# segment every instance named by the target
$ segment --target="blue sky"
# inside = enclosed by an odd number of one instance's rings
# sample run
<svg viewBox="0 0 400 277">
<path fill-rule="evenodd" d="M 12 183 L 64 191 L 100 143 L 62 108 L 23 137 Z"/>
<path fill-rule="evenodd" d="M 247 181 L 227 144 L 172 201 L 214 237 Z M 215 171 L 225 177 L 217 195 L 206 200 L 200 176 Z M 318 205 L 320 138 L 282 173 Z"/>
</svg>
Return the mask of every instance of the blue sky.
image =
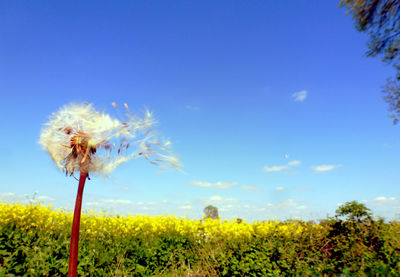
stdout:
<svg viewBox="0 0 400 277">
<path fill-rule="evenodd" d="M 160 133 L 172 141 L 174 151 L 182 161 L 184 173 L 172 171 L 157 175 L 158 168 L 138 159 L 118 167 L 108 179 L 96 177 L 86 183 L 83 207 L 144 214 L 173 214 L 201 219 L 203 208 L 209 204 L 217 206 L 223 219 L 238 217 L 253 220 L 300 218 L 308 220 L 333 215 L 338 204 L 353 200 L 362 201 L 378 215 L 392 218 L 400 213 L 399 176 L 400 132 L 389 118 L 380 90 L 394 70 L 379 59 L 365 57 L 367 35 L 356 32 L 351 16 L 338 6 L 338 1 L 291 1 L 107 1 L 39 1 L 3 1 L 0 5 L 0 74 L 1 110 L 0 162 L 1 170 L 0 200 L 9 201 L 23 201 L 37 192 L 36 198 L 54 206 L 69 209 L 73 208 L 77 187 L 76 179 L 66 177 L 56 167 L 38 142 L 42 127 L 52 113 L 67 103 L 88 101 L 100 110 L 112 111 L 111 102 L 126 103 L 135 110 L 150 109 L 158 120 Z"/>
</svg>

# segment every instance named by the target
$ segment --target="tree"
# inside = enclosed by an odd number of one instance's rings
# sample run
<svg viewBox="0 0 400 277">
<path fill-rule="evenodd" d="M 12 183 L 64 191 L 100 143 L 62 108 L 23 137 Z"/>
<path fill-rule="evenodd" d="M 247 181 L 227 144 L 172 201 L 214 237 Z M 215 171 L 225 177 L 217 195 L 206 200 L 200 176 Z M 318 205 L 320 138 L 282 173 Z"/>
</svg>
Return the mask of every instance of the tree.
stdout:
<svg viewBox="0 0 400 277">
<path fill-rule="evenodd" d="M 370 38 L 367 44 L 369 49 L 366 53 L 369 56 L 374 57 L 378 55 L 383 54 L 382 60 L 387 63 L 393 65 L 397 72 L 394 78 L 389 78 L 383 90 L 383 97 L 389 106 L 389 110 L 393 113 L 389 116 L 393 119 L 393 123 L 396 124 L 400 118 L 400 0 L 341 0 L 339 6 L 345 6 L 352 14 L 356 25 L 356 29 L 361 32 L 369 32 Z"/>
<path fill-rule="evenodd" d="M 341 205 L 339 207 L 335 212 L 336 212 L 336 217 L 347 217 L 346 219 L 349 221 L 355 222 L 355 221 L 359 222 L 363 221 L 367 219 L 371 219 L 371 215 L 372 215 L 369 208 L 368 208 L 363 204 L 356 201 L 351 201 Z"/>
<path fill-rule="evenodd" d="M 207 205 L 209 206 L 205 207 L 203 211 L 205 215 L 205 219 L 206 218 L 218 219 L 219 218 L 218 209 L 217 207 L 211 205 Z"/>
</svg>

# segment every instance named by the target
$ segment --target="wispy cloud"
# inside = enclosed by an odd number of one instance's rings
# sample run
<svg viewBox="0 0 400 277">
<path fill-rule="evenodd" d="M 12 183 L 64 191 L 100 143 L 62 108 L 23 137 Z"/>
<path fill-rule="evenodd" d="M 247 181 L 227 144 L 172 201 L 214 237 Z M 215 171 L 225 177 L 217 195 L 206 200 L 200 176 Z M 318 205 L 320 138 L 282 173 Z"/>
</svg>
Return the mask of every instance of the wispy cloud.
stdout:
<svg viewBox="0 0 400 277">
<path fill-rule="evenodd" d="M 276 187 L 275 190 L 277 191 L 281 191 L 285 190 L 285 188 L 280 186 L 278 187 Z"/>
<path fill-rule="evenodd" d="M 294 190 L 299 191 L 304 191 L 311 190 L 311 187 L 305 187 L 301 186 L 299 187 L 295 187 Z"/>
<path fill-rule="evenodd" d="M 47 196 L 40 196 L 36 197 L 37 200 L 42 201 L 55 201 L 55 199 L 51 197 Z"/>
<path fill-rule="evenodd" d="M 128 200 L 120 199 L 105 199 L 100 201 L 102 201 L 102 202 L 114 204 L 132 204 L 132 201 Z"/>
<path fill-rule="evenodd" d="M 233 186 L 237 185 L 237 182 L 220 182 L 211 183 L 202 181 L 192 180 L 190 183 L 195 186 L 202 187 L 206 187 L 222 189 L 228 189 Z"/>
<path fill-rule="evenodd" d="M 183 209 L 188 210 L 194 208 L 190 205 L 183 205 L 185 206 L 180 206 L 179 209 Z"/>
<path fill-rule="evenodd" d="M 309 208 L 306 204 L 306 200 L 296 199 L 286 199 L 286 200 L 279 202 L 281 203 L 274 204 L 268 203 L 261 206 L 255 205 L 243 205 L 243 209 L 244 208 L 248 210 L 257 212 L 261 212 L 272 215 L 274 216 L 279 215 L 281 216 L 285 214 L 285 215 L 296 214 L 300 215 L 305 212 L 304 211 L 309 209 Z"/>
<path fill-rule="evenodd" d="M 213 205 L 227 204 L 236 203 L 240 201 L 238 199 L 230 198 L 224 198 L 220 196 L 216 195 L 206 198 L 203 198 L 199 199 L 201 203 L 206 204 L 215 204 Z"/>
<path fill-rule="evenodd" d="M 45 195 L 38 195 L 38 193 L 36 191 L 32 196 L 25 194 L 16 194 L 11 192 L 8 192 L 4 193 L 0 193 L 0 199 L 3 199 L 9 201 L 16 201 L 24 203 L 27 202 L 37 201 L 42 202 L 49 201 L 53 201 L 57 200 L 53 198 Z"/>
<path fill-rule="evenodd" d="M 85 205 L 88 206 L 93 206 L 94 207 L 100 205 L 100 203 L 98 202 L 86 202 Z"/>
<path fill-rule="evenodd" d="M 158 206 L 163 205 L 168 203 L 168 200 L 162 200 L 160 201 L 152 201 L 144 202 L 140 201 L 133 204 L 135 204 L 141 206 Z"/>
<path fill-rule="evenodd" d="M 298 101 L 300 102 L 304 101 L 307 97 L 308 93 L 306 90 L 303 90 L 292 94 L 292 99 L 293 97 L 294 101 Z"/>
<path fill-rule="evenodd" d="M 289 162 L 285 165 L 277 166 L 266 166 L 262 169 L 266 172 L 275 172 L 285 170 L 290 168 L 291 167 L 300 165 L 302 163 L 299 161 L 296 160 Z"/>
<path fill-rule="evenodd" d="M 11 192 L 6 192 L 8 193 L 0 193 L 0 198 L 5 197 L 3 198 L 10 197 L 14 197 L 15 195 L 15 194 Z"/>
<path fill-rule="evenodd" d="M 381 206 L 392 205 L 396 205 L 400 204 L 400 199 L 399 199 L 395 197 L 390 197 L 380 196 L 368 201 L 363 201 L 372 206 Z"/>
<path fill-rule="evenodd" d="M 196 111 L 200 110 L 201 109 L 197 106 L 187 105 L 184 107 L 189 110 Z"/>
<path fill-rule="evenodd" d="M 260 187 L 256 186 L 242 185 L 240 188 L 246 191 L 251 192 L 257 192 L 261 190 Z"/>
<path fill-rule="evenodd" d="M 325 172 L 330 171 L 337 168 L 342 167 L 342 165 L 338 164 L 340 165 L 324 165 L 314 166 L 312 167 L 314 171 L 321 173 Z"/>
<path fill-rule="evenodd" d="M 227 204 L 229 205 L 225 205 L 221 207 L 220 211 L 224 212 L 233 210 L 234 208 L 235 210 L 235 206 L 231 204 Z"/>
<path fill-rule="evenodd" d="M 272 167 L 265 166 L 263 170 L 266 172 L 275 172 L 284 170 L 289 168 L 289 166 L 288 165 L 284 165 L 282 166 L 270 166 Z"/>
</svg>

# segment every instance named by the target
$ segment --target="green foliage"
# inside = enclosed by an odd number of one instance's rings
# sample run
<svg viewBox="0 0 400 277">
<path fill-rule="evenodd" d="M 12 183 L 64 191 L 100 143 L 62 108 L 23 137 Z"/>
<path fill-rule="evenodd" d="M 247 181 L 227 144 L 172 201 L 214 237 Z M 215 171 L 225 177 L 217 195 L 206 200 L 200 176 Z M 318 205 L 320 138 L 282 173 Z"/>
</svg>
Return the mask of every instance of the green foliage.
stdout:
<svg viewBox="0 0 400 277">
<path fill-rule="evenodd" d="M 348 8 L 356 24 L 356 29 L 362 32 L 368 32 L 370 36 L 367 54 L 369 56 L 376 56 L 383 53 L 383 61 L 393 65 L 397 71 L 395 79 L 389 79 L 383 91 L 384 95 L 384 99 L 389 105 L 389 110 L 394 113 L 389 117 L 394 118 L 394 124 L 396 124 L 400 118 L 400 1 L 396 0 L 341 0 L 340 5 Z"/>
<path fill-rule="evenodd" d="M 349 221 L 355 221 L 362 222 L 360 221 L 370 220 L 371 214 L 370 209 L 368 208 L 363 204 L 356 201 L 351 201 L 339 206 L 339 207 L 336 211 L 336 217 L 347 217 L 348 222 Z"/>
<path fill-rule="evenodd" d="M 206 218 L 218 219 L 219 218 L 218 209 L 217 207 L 211 205 L 207 205 L 209 206 L 205 207 L 203 211 L 205 215 L 205 219 Z"/>
<path fill-rule="evenodd" d="M 392 237 L 399 228 L 399 224 L 395 222 L 385 223 L 381 220 L 375 221 L 370 217 L 368 221 L 352 220 L 343 221 L 341 220 L 331 220 L 329 224 L 330 228 L 327 238 L 326 250 L 328 250 L 326 257 L 334 262 L 335 272 L 342 272 L 347 276 L 357 276 L 361 273 L 367 276 L 397 276 L 398 274 L 400 265 L 399 260 L 400 249 L 396 238 Z"/>
</svg>

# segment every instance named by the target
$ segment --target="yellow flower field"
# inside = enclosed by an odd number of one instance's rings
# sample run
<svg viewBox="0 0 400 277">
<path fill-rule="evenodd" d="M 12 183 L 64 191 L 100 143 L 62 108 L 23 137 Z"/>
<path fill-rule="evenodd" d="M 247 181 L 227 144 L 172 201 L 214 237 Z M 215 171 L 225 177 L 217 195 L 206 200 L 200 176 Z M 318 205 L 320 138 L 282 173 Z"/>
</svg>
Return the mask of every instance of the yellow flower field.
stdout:
<svg viewBox="0 0 400 277">
<path fill-rule="evenodd" d="M 276 221 L 256 222 L 250 223 L 244 222 L 238 223 L 235 219 L 229 220 L 216 220 L 208 218 L 203 220 L 181 218 L 171 215 L 166 216 L 124 215 L 110 214 L 102 212 L 97 213 L 89 210 L 82 214 L 81 231 L 89 236 L 101 236 L 110 235 L 121 238 L 137 234 L 141 236 L 157 236 L 164 233 L 178 233 L 182 235 L 187 235 L 206 236 L 210 238 L 250 238 L 255 234 L 263 236 L 274 234 L 290 235 L 301 234 L 304 230 L 308 230 L 310 227 L 317 230 L 325 229 L 319 225 L 310 225 L 301 222 L 283 223 Z M 68 212 L 41 204 L 29 205 L 4 203 L 0 203 L 0 226 L 11 222 L 29 232 L 33 229 L 48 232 L 59 232 L 61 228 L 65 228 L 70 229 L 72 218 L 72 212 Z"/>
<path fill-rule="evenodd" d="M 105 212 L 85 211 L 81 219 L 79 255 L 77 272 L 79 276 L 325 276 L 353 274 L 360 276 L 397 276 L 400 272 L 400 224 L 394 221 L 386 223 L 381 221 L 358 222 L 328 219 L 322 224 L 311 224 L 296 220 L 285 222 L 271 220 L 262 222 L 249 222 L 235 220 L 189 219 L 172 216 L 119 215 Z M 66 276 L 68 271 L 68 257 L 70 242 L 72 219 L 72 213 L 35 202 L 30 204 L 12 203 L 2 202 L 0 206 L 0 276 Z"/>
</svg>

